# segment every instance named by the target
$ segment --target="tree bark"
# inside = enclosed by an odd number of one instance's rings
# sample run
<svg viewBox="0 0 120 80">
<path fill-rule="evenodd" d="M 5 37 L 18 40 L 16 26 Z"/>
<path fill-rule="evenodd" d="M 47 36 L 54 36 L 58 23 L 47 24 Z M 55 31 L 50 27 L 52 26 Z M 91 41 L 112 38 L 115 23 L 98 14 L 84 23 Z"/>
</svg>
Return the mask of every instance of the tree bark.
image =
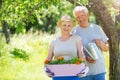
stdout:
<svg viewBox="0 0 120 80">
<path fill-rule="evenodd" d="M 88 8 L 94 13 L 96 17 L 100 22 L 102 25 L 104 30 L 109 38 L 109 45 L 110 59 L 110 80 L 120 80 L 120 76 L 119 78 L 120 72 L 120 67 L 119 69 L 120 64 L 119 66 L 120 61 L 119 46 L 119 41 L 118 37 L 117 28 L 116 29 L 115 24 L 110 15 L 107 9 L 103 3 L 103 1 L 101 0 L 89 0 L 89 3 Z"/>
<path fill-rule="evenodd" d="M 9 43 L 10 41 L 10 35 L 7 22 L 5 21 L 3 21 L 3 31 L 5 35 L 6 41 L 6 43 Z"/>
<path fill-rule="evenodd" d="M 100 23 L 101 24 L 103 29 L 109 38 L 109 44 L 110 60 L 110 72 L 109 76 L 110 80 L 120 80 L 120 76 L 119 78 L 120 72 L 120 67 L 119 69 L 120 64 L 119 66 L 120 60 L 119 45 L 118 33 L 117 32 L 117 28 L 115 27 L 115 23 L 112 19 L 107 9 L 103 3 L 103 1 L 101 0 L 89 0 L 89 4 L 87 5 L 88 9 L 90 9 L 95 15 L 97 19 Z M 67 0 L 70 2 L 74 4 L 76 2 L 73 0 Z M 78 4 L 76 3 L 76 5 L 80 5 Z"/>
<path fill-rule="evenodd" d="M 8 28 L 8 25 L 6 21 L 2 21 L 3 28 L 2 26 L 2 29 L 4 30 L 2 30 L 5 36 L 6 42 L 7 43 L 11 42 L 10 41 L 10 36 Z M 0 10 L 2 5 L 2 0 L 0 0 Z"/>
<path fill-rule="evenodd" d="M 0 9 L 2 5 L 2 0 L 0 0 Z"/>
</svg>

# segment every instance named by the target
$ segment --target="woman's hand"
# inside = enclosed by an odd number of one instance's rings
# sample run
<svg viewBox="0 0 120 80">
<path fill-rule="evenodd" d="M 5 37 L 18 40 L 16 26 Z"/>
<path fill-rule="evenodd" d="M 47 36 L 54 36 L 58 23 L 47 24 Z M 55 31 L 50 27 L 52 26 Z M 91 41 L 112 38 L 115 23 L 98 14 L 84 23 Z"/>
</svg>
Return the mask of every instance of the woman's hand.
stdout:
<svg viewBox="0 0 120 80">
<path fill-rule="evenodd" d="M 87 66 L 85 66 L 85 67 L 81 72 L 76 75 L 80 77 L 85 77 L 86 75 L 89 71 L 89 67 Z"/>
<path fill-rule="evenodd" d="M 51 61 L 46 59 L 44 62 L 44 64 L 47 64 Z"/>
<path fill-rule="evenodd" d="M 48 77 L 53 77 L 54 75 L 54 73 L 50 71 L 48 67 L 46 65 L 44 68 L 45 72 Z"/>
</svg>

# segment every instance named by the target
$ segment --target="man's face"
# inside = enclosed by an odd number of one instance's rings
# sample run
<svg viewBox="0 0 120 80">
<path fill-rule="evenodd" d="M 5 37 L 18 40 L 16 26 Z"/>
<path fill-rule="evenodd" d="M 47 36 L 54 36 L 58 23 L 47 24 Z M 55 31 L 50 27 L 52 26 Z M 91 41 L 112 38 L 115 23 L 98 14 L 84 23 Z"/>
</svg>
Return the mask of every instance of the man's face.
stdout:
<svg viewBox="0 0 120 80">
<path fill-rule="evenodd" d="M 77 11 L 79 12 L 75 12 L 76 19 L 78 23 L 81 27 L 87 27 L 88 26 L 88 22 L 89 14 L 84 12 L 85 11 Z"/>
</svg>

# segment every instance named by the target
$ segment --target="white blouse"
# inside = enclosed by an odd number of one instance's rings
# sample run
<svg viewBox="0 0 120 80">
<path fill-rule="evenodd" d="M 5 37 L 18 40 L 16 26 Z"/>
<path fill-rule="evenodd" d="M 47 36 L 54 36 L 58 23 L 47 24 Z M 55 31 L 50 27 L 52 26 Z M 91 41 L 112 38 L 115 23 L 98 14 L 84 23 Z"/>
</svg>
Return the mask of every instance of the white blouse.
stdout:
<svg viewBox="0 0 120 80">
<path fill-rule="evenodd" d="M 73 58 L 78 57 L 77 52 L 77 41 L 81 41 L 81 38 L 78 36 L 74 36 L 76 35 L 72 36 L 66 41 L 62 41 L 58 38 L 52 42 L 52 43 L 54 47 L 54 57 L 55 59 L 59 56 L 62 56 L 65 60 L 69 60 Z"/>
</svg>

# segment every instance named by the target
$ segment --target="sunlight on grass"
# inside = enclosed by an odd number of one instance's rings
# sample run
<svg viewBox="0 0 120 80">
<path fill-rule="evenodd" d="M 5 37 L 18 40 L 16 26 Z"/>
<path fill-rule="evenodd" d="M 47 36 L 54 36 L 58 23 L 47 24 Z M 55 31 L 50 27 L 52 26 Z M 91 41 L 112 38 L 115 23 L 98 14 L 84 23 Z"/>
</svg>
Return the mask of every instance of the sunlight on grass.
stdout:
<svg viewBox="0 0 120 80">
<path fill-rule="evenodd" d="M 106 80 L 109 80 L 109 52 L 104 52 L 103 55 L 104 53 L 104 57 L 106 64 L 107 71 L 106 76 Z"/>
<path fill-rule="evenodd" d="M 46 34 L 40 35 L 30 34 L 27 34 L 23 35 L 13 35 L 13 37 L 11 39 L 11 43 L 9 45 L 3 46 L 1 52 L 2 52 L 2 56 L 0 58 L 0 80 L 50 80 L 52 79 L 48 78 L 44 72 L 44 65 L 43 63 L 46 57 L 48 52 L 48 47 L 50 46 L 48 46 L 50 42 L 53 37 L 54 36 L 49 36 Z M 29 60 L 27 61 L 25 61 L 19 58 L 14 58 L 13 55 L 10 54 L 10 51 L 14 49 L 12 48 L 16 48 L 15 47 L 19 49 L 25 50 L 29 55 Z"/>
<path fill-rule="evenodd" d="M 44 63 L 43 63 L 48 53 L 48 49 L 51 41 L 55 35 L 41 34 L 36 34 L 28 33 L 30 34 L 16 35 L 12 35 L 10 44 L 5 44 L 5 42 L 3 36 L 0 36 L 0 41 L 2 42 L 0 46 L 0 55 L 1 53 L 0 58 L 0 80 L 51 80 L 51 78 L 47 77 L 47 76 L 44 71 Z M 15 58 L 14 55 L 10 54 L 10 53 L 14 48 L 21 49 L 25 51 L 29 55 L 29 59 L 26 61 L 25 61 L 21 58 Z M 109 59 L 108 60 L 109 55 L 107 51 L 104 56 L 105 58 L 107 69 L 107 73 L 108 71 L 107 75 L 108 77 L 109 70 L 108 72 L 109 65 L 109 61 L 108 63 Z"/>
</svg>

